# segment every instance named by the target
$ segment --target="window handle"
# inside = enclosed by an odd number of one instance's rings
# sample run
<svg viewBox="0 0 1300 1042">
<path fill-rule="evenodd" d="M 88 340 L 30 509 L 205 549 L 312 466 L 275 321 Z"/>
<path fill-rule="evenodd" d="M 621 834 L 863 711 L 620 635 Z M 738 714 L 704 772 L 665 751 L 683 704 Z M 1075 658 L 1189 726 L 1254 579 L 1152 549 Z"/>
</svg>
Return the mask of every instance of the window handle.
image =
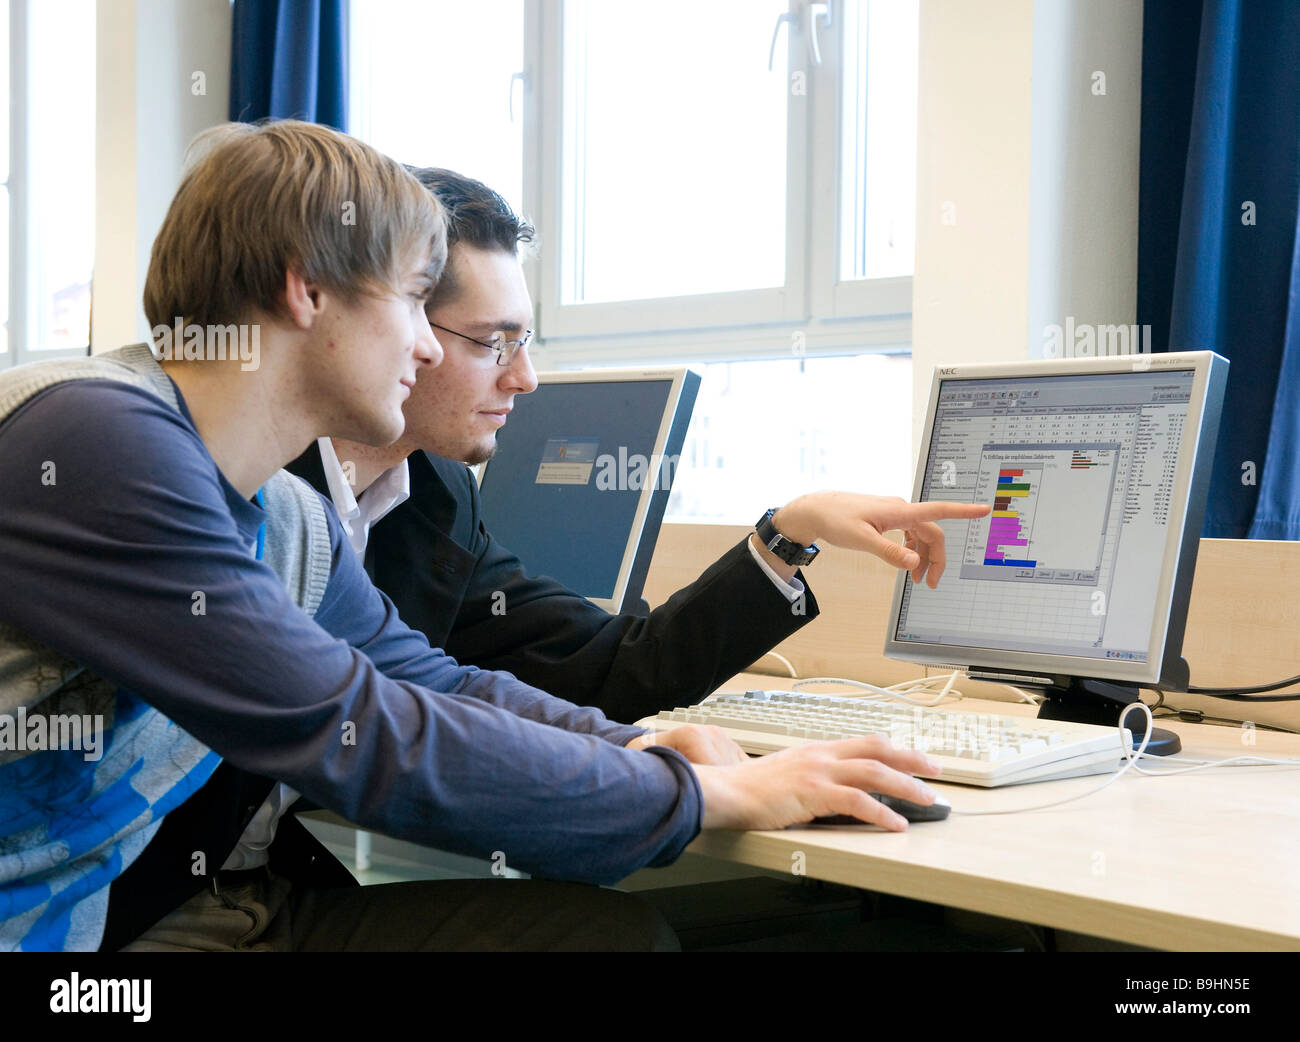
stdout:
<svg viewBox="0 0 1300 1042">
<path fill-rule="evenodd" d="M 774 26 L 769 53 L 769 60 L 768 67 L 769 71 L 773 71 L 775 50 L 781 27 L 783 23 L 793 24 L 793 15 L 787 11 L 779 15 Z"/>
<path fill-rule="evenodd" d="M 812 60 L 813 64 L 818 65 L 822 63 L 819 45 L 819 35 L 818 22 L 825 28 L 830 28 L 832 21 L 832 15 L 829 3 L 819 2 L 809 2 L 806 9 L 808 37 Z"/>
<path fill-rule="evenodd" d="M 516 81 L 524 88 L 526 85 L 526 77 L 524 71 L 517 71 L 510 76 L 509 91 L 509 122 L 515 123 L 515 85 Z"/>
<path fill-rule="evenodd" d="M 822 0 L 814 0 L 805 5 L 804 9 L 806 17 L 808 46 L 812 63 L 819 66 L 822 62 L 819 43 L 819 23 L 822 28 L 829 28 L 832 24 L 832 14 L 829 3 Z M 790 11 L 778 15 L 774 27 L 769 52 L 768 70 L 773 71 L 775 51 L 782 24 L 794 25 L 795 16 Z"/>
</svg>

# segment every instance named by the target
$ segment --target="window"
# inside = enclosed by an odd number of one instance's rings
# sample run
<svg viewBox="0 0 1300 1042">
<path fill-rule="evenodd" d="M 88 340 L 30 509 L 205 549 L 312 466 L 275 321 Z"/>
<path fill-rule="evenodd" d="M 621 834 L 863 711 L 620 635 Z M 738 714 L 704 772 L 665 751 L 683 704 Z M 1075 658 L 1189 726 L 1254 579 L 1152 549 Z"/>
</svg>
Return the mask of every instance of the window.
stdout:
<svg viewBox="0 0 1300 1042">
<path fill-rule="evenodd" d="M 494 188 L 517 210 L 523 210 L 523 121 L 521 89 L 513 75 L 523 68 L 524 4 L 519 0 L 477 0 L 473 3 L 420 0 L 372 0 L 353 6 L 350 39 L 350 129 L 353 134 L 408 165 L 444 167 L 478 179 Z"/>
<path fill-rule="evenodd" d="M 773 71 L 766 69 L 767 38 L 786 0 L 660 0 L 652 5 L 570 0 L 564 6 L 563 160 L 561 222 L 558 229 L 561 258 L 560 303 L 566 305 L 784 287 L 786 270 L 787 83 L 785 55 Z"/>
<path fill-rule="evenodd" d="M 902 414 L 905 425 L 910 412 L 912 366 L 908 355 L 872 354 L 845 357 L 717 363 L 704 366 L 697 405 L 678 465 L 666 515 L 667 519 L 751 524 L 766 508 L 779 506 L 803 493 L 832 488 L 910 497 L 912 477 L 910 456 L 898 450 L 897 430 L 864 437 L 862 417 L 888 417 Z"/>
<path fill-rule="evenodd" d="M 587 0 L 540 5 L 541 30 L 529 44 L 530 85 L 541 148 L 529 196 L 539 220 L 538 329 L 559 364 L 606 364 L 610 347 L 647 361 L 830 354 L 908 346 L 914 204 L 918 6 L 914 0 L 763 0 L 665 0 L 654 5 L 606 4 Z"/>
<path fill-rule="evenodd" d="M 0 281 L 0 304 L 5 322 L 0 364 L 11 365 L 43 358 L 88 353 L 92 270 L 94 252 L 95 142 L 95 0 L 64 0 L 60 5 L 11 0 L 0 4 L 0 24 L 6 36 L 0 49 L 7 71 L 0 83 L 7 96 L 0 139 L 0 175 L 3 179 L 3 195 L 0 199 L 0 233 L 4 238 L 5 272 Z"/>
<path fill-rule="evenodd" d="M 692 364 L 706 375 L 669 515 L 749 522 L 732 508 L 738 489 L 758 488 L 779 498 L 820 487 L 847 487 L 880 494 L 909 494 L 911 474 L 897 432 L 911 430 L 910 317 L 914 235 L 918 0 L 663 0 L 651 5 L 596 0 L 388 0 L 353 6 L 353 132 L 407 163 L 450 166 L 501 190 L 538 228 L 538 245 L 526 263 L 547 368 L 644 364 Z M 895 451 L 875 452 L 887 437 Z"/>
<path fill-rule="evenodd" d="M 912 275 L 915 231 L 915 178 L 918 24 L 918 12 L 915 2 L 846 3 L 844 10 L 844 74 L 841 78 L 839 204 L 839 280 L 843 282 Z"/>
</svg>

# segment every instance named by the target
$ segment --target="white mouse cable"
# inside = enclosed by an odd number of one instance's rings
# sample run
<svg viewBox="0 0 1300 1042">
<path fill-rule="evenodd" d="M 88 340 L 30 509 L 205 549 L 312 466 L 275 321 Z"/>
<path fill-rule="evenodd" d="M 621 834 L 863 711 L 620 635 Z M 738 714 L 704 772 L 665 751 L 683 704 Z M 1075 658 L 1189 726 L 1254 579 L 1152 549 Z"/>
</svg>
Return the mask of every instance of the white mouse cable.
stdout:
<svg viewBox="0 0 1300 1042">
<path fill-rule="evenodd" d="M 1011 814 L 1050 808 L 1090 796 L 1113 784 L 1131 768 L 1136 768 L 1137 761 L 1144 753 L 1149 742 L 1154 725 L 1150 709 L 1143 702 L 1139 701 L 1129 705 L 1121 712 L 1118 724 L 1122 745 L 1127 762 L 1101 784 L 1084 792 L 1047 803 L 999 810 L 979 810 L 965 811 L 952 807 L 950 814 L 963 816 Z M 1124 721 L 1130 711 L 1139 708 L 1145 714 L 1147 725 L 1142 741 L 1136 752 L 1132 751 L 1130 741 L 1124 740 L 1127 730 L 1124 726 Z"/>
<path fill-rule="evenodd" d="M 1155 777 L 1178 774 L 1217 767 L 1237 766 L 1300 766 L 1300 759 L 1268 757 L 1247 754 L 1216 760 L 1209 760 L 1180 756 L 1156 756 L 1148 754 L 1143 757 L 1159 765 L 1183 764 L 1188 766 L 1165 770 L 1149 770 L 1135 764 L 1135 769 L 1144 776 Z M 1158 709 L 1164 704 L 1163 700 L 1164 692 L 1159 691 L 1160 700 L 1151 709 Z"/>
<path fill-rule="evenodd" d="M 1247 766 L 1300 766 L 1300 758 L 1277 758 L 1254 755 L 1241 755 L 1218 760 L 1201 760 L 1185 757 L 1162 757 L 1148 756 L 1152 763 L 1169 764 L 1185 764 L 1190 765 L 1166 770 L 1151 770 L 1136 765 L 1135 769 L 1141 774 L 1151 777 L 1174 775 L 1212 768 L 1242 765 Z"/>
<path fill-rule="evenodd" d="M 1131 768 L 1143 775 L 1150 777 L 1158 777 L 1238 764 L 1293 766 L 1300 766 L 1300 759 L 1289 759 L 1252 756 L 1239 756 L 1217 761 L 1190 761 L 1180 758 L 1174 762 L 1191 762 L 1195 765 L 1175 769 L 1154 771 L 1141 767 L 1137 761 L 1148 755 L 1145 752 L 1155 721 L 1148 707 L 1140 701 L 1126 707 L 1121 714 L 1118 725 L 1122 734 L 1124 730 L 1124 721 L 1129 711 L 1140 707 L 1147 719 L 1147 730 L 1142 742 L 1135 752 L 1126 741 L 1124 745 L 1125 763 L 1117 772 L 1100 785 L 1083 793 L 1045 804 L 1001 810 L 963 811 L 953 808 L 949 814 L 978 815 L 1006 814 L 1050 808 L 1092 795 L 1111 785 Z M 1150 756 L 1146 758 L 1170 763 L 1169 758 Z"/>
</svg>

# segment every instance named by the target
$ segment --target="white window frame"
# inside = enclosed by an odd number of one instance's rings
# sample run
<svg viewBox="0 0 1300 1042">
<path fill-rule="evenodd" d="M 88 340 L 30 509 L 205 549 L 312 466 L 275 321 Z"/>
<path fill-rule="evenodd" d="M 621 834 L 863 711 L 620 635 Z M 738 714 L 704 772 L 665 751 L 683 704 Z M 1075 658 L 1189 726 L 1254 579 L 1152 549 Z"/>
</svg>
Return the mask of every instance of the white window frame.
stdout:
<svg viewBox="0 0 1300 1042">
<path fill-rule="evenodd" d="M 30 277 L 36 252 L 31 207 L 31 186 L 36 175 L 29 137 L 31 110 L 28 74 L 32 61 L 29 11 L 35 0 L 10 0 L 9 18 L 10 166 L 7 186 L 9 197 L 9 294 L 7 350 L 0 355 L 0 369 L 36 361 L 87 356 L 90 352 L 89 342 L 83 347 L 59 349 L 38 349 L 31 344 L 40 304 L 36 296 L 37 285 Z M 93 226 L 87 234 L 95 234 Z"/>
<path fill-rule="evenodd" d="M 547 368 L 680 361 L 705 361 L 907 351 L 911 348 L 912 277 L 843 281 L 838 279 L 838 180 L 840 149 L 843 0 L 820 4 L 805 0 L 790 0 L 788 21 L 783 25 L 791 72 L 805 70 L 807 95 L 791 97 L 788 108 L 786 285 L 778 288 L 591 304 L 562 304 L 561 235 L 565 218 L 563 192 L 563 3 L 559 0 L 525 0 L 524 208 L 539 230 L 540 249 L 524 262 Z M 810 26 L 822 8 L 831 10 L 831 26 L 817 25 L 821 65 L 811 60 Z M 817 150 L 815 142 L 835 141 L 834 149 Z"/>
</svg>

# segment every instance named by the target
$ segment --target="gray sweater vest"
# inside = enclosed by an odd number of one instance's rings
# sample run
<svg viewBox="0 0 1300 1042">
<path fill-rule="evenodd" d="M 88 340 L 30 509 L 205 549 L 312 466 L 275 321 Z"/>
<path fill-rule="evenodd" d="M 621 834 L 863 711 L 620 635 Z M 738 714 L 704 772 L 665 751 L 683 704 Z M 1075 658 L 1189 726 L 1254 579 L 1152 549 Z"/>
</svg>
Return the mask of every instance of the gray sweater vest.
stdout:
<svg viewBox="0 0 1300 1042">
<path fill-rule="evenodd" d="M 90 673 L 79 663 L 35 642 L 18 626 L 0 623 L 0 716 L 91 717 L 102 716 L 106 730 L 115 728 L 116 686 Z M 264 562 L 273 569 L 296 604 L 314 616 L 329 580 L 331 561 L 330 537 L 323 504 L 312 488 L 282 470 L 263 486 L 267 517 Z M 121 381 L 155 394 L 174 409 L 179 409 L 174 387 L 145 344 L 136 344 L 96 357 L 35 363 L 0 373 L 0 422 L 41 390 L 69 380 L 106 379 Z M 129 730 L 137 761 L 144 761 L 150 789 L 159 794 L 206 760 L 209 768 L 216 757 L 208 747 L 150 708 L 144 719 L 133 719 Z M 0 836 L 0 886 L 31 878 L 46 880 L 54 892 L 72 884 L 95 868 L 67 861 L 59 843 L 31 835 L 30 843 Z M 74 907 L 66 946 L 91 951 L 98 946 L 105 919 L 108 891 L 106 886 Z M 129 866 L 156 832 L 163 818 L 156 816 L 118 831 L 107 845 L 121 854 L 121 868 Z M 0 924 L 0 948 L 23 934 L 46 911 L 46 902 Z M 0 748 L 0 765 L 37 753 Z"/>
</svg>

